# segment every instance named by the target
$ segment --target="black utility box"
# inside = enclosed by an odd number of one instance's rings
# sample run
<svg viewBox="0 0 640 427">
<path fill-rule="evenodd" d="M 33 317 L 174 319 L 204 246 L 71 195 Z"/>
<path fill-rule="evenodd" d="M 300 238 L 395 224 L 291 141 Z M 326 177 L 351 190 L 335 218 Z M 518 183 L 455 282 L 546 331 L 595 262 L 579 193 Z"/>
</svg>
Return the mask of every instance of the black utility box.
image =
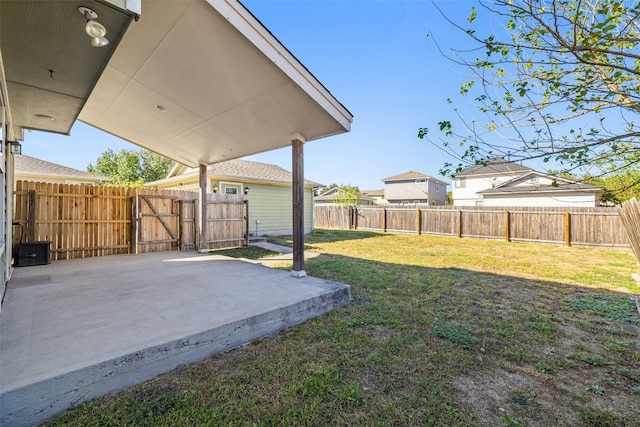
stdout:
<svg viewBox="0 0 640 427">
<path fill-rule="evenodd" d="M 18 267 L 50 264 L 51 260 L 50 253 L 51 241 L 35 241 L 33 242 L 25 242 L 19 244 L 17 256 L 14 260 L 14 266 Z"/>
</svg>

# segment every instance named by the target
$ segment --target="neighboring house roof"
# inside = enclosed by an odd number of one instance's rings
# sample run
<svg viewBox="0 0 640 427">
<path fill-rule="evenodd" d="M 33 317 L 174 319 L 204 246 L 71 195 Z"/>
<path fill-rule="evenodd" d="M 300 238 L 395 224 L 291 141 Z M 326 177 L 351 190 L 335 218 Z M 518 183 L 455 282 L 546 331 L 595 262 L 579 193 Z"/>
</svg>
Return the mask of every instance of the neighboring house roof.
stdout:
<svg viewBox="0 0 640 427">
<path fill-rule="evenodd" d="M 599 192 L 604 191 L 602 187 L 553 176 L 535 171 L 513 179 L 495 187 L 478 192 L 477 194 L 489 195 L 494 194 L 508 194 L 529 193 L 536 192 L 540 193 L 553 192 L 573 192 L 577 191 L 586 192 Z M 542 184 L 538 185 L 532 184 L 518 184 L 529 181 L 536 177 L 541 177 L 555 181 L 554 184 Z"/>
<path fill-rule="evenodd" d="M 14 167 L 16 179 L 21 179 L 26 178 L 30 179 L 35 178 L 54 178 L 81 181 L 97 182 L 110 180 L 110 178 L 96 175 L 83 171 L 61 165 L 26 155 L 14 155 Z"/>
<path fill-rule="evenodd" d="M 455 175 L 456 178 L 461 177 L 488 175 L 521 174 L 528 173 L 534 170 L 519 164 L 507 161 L 501 158 L 491 160 L 485 164 L 477 164 L 463 170 Z"/>
<path fill-rule="evenodd" d="M 291 185 L 293 181 L 293 177 L 291 172 L 276 165 L 245 160 L 239 159 L 234 159 L 209 165 L 207 169 L 208 176 L 222 179 L 265 182 L 286 184 Z M 199 172 L 180 164 L 176 164 L 169 173 L 167 178 L 147 184 L 152 186 L 161 183 L 176 181 L 180 181 L 187 177 L 193 176 L 197 176 Z M 309 180 L 305 180 L 305 186 L 310 187 L 322 187 L 322 184 Z"/>
<path fill-rule="evenodd" d="M 332 202 L 351 199 L 352 195 L 345 194 L 343 189 L 336 187 L 330 189 L 313 198 L 316 202 L 320 202 L 324 201 L 328 202 Z M 360 192 L 359 200 L 361 203 L 366 201 L 373 202 L 373 197 L 369 194 L 365 194 L 364 192 Z"/>
<path fill-rule="evenodd" d="M 400 181 L 418 179 L 427 179 L 444 185 L 448 185 L 448 183 L 433 177 L 419 172 L 414 171 L 410 171 L 401 174 L 382 179 L 383 182 L 396 181 Z"/>
<path fill-rule="evenodd" d="M 340 198 L 340 195 L 337 194 L 340 189 L 336 187 L 335 187 L 326 191 L 315 197 L 313 198 L 317 201 L 332 201 Z"/>
<path fill-rule="evenodd" d="M 361 191 L 361 195 L 364 196 L 373 197 L 371 198 L 378 197 L 384 197 L 384 189 L 379 189 L 381 190 L 365 190 Z"/>
</svg>

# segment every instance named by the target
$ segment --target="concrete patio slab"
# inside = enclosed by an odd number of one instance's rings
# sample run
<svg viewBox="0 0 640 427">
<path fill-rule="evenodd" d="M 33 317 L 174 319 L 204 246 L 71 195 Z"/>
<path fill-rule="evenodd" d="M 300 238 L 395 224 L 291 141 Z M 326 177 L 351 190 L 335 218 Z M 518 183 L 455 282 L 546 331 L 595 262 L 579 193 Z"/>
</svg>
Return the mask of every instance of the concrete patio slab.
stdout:
<svg viewBox="0 0 640 427">
<path fill-rule="evenodd" d="M 137 255 L 122 255 L 54 262 L 49 265 L 15 269 L 7 291 L 0 316 L 0 426 L 35 425 L 74 405 L 135 384 L 173 369 L 234 348 L 323 314 L 350 301 L 350 288 L 345 285 L 311 277 L 295 278 L 288 272 L 219 256 L 184 252 L 162 252 Z"/>
</svg>

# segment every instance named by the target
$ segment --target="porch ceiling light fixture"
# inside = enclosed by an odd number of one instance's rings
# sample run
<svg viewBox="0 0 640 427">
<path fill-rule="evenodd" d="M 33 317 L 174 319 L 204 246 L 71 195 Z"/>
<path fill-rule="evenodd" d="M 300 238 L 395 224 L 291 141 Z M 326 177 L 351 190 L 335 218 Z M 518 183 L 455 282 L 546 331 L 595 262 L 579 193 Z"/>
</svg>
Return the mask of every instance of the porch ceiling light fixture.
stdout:
<svg viewBox="0 0 640 427">
<path fill-rule="evenodd" d="M 85 28 L 86 33 L 91 37 L 91 45 L 94 47 L 102 47 L 108 45 L 109 43 L 108 39 L 105 38 L 107 32 L 105 27 L 101 24 L 94 20 L 98 18 L 97 13 L 91 9 L 83 6 L 79 6 L 78 10 L 87 20 Z"/>
</svg>

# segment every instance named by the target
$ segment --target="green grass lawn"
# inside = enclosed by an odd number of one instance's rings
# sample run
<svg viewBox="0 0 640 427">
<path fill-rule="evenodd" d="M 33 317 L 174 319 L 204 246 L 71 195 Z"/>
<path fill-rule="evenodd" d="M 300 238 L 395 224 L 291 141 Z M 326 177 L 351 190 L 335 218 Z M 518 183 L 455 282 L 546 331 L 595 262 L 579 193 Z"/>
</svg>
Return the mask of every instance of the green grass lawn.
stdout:
<svg viewBox="0 0 640 427">
<path fill-rule="evenodd" d="M 86 404 L 62 414 L 47 425 L 250 426 L 428 426 L 479 425 L 636 426 L 640 417 L 640 320 L 630 293 L 640 294 L 640 289 L 629 274 L 640 270 L 632 254 L 622 251 L 426 236 L 319 230 L 306 237 L 307 249 L 324 254 L 306 263 L 307 274 L 352 285 L 353 303 L 327 315 L 238 349 L 172 372 L 135 387 Z M 273 243 L 290 244 L 290 238 L 272 238 Z"/>
</svg>

